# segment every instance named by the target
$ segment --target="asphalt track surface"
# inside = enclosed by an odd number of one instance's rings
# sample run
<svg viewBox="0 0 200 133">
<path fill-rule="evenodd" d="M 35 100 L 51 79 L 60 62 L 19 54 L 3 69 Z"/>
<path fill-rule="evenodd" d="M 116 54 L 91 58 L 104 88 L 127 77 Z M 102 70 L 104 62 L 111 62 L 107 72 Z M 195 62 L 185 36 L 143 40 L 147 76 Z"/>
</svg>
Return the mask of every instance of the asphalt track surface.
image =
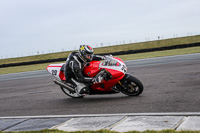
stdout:
<svg viewBox="0 0 200 133">
<path fill-rule="evenodd" d="M 144 59 L 124 62 L 128 65 L 128 72 L 140 79 L 144 85 L 144 92 L 139 96 L 133 97 L 127 96 L 121 93 L 120 94 L 104 95 L 89 95 L 80 99 L 76 99 L 68 97 L 63 93 L 59 87 L 52 82 L 54 77 L 49 74 L 45 71 L 39 71 L 10 74 L 0 75 L 0 117 L 7 116 L 18 116 L 53 115 L 91 114 L 103 114 L 126 113 L 134 113 L 179 112 L 200 112 L 200 105 L 199 107 L 200 99 L 200 53 L 196 54 L 192 54 L 164 57 Z"/>
</svg>

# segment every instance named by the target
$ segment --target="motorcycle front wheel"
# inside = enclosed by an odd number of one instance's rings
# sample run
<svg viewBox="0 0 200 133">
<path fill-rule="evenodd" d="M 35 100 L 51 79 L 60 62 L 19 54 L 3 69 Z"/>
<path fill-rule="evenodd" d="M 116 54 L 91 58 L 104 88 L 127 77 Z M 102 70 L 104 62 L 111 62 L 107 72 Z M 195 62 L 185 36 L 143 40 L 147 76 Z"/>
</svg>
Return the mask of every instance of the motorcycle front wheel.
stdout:
<svg viewBox="0 0 200 133">
<path fill-rule="evenodd" d="M 131 75 L 125 75 L 125 76 L 121 81 L 121 83 L 117 84 L 117 88 L 124 94 L 130 96 L 136 96 L 140 95 L 143 91 L 143 87 L 144 89 L 142 82 L 138 79 L 135 77 Z"/>
<path fill-rule="evenodd" d="M 61 90 L 68 96 L 74 98 L 82 98 L 86 95 L 81 95 L 76 93 L 70 92 L 68 89 L 61 87 Z"/>
</svg>

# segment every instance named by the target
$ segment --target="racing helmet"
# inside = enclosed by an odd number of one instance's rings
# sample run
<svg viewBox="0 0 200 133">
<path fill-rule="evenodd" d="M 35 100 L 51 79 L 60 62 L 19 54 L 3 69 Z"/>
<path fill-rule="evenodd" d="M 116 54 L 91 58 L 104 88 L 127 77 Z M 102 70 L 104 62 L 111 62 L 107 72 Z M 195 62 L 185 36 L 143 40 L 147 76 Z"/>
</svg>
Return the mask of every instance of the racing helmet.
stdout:
<svg viewBox="0 0 200 133">
<path fill-rule="evenodd" d="M 85 61 L 83 62 L 88 62 L 92 61 L 93 55 L 93 48 L 91 46 L 87 45 L 80 45 L 79 51 L 78 54 L 81 60 Z"/>
</svg>

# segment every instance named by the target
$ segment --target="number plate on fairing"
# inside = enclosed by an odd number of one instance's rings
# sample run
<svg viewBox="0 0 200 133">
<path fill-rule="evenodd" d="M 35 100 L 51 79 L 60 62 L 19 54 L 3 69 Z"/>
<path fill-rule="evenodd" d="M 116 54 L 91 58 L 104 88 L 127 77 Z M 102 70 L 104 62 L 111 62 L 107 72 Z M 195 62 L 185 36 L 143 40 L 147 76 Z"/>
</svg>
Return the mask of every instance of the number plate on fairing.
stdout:
<svg viewBox="0 0 200 133">
<path fill-rule="evenodd" d="M 52 64 L 48 65 L 48 67 L 46 69 L 47 71 L 57 78 L 60 79 L 59 74 L 60 74 L 60 70 L 62 66 L 64 63 L 60 63 L 62 64 Z"/>
</svg>

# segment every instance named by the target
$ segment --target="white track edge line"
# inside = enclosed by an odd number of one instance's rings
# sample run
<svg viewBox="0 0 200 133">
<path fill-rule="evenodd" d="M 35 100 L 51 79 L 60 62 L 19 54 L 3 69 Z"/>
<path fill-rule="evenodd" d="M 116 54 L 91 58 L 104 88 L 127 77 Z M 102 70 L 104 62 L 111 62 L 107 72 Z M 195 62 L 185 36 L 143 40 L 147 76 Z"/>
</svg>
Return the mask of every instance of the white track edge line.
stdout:
<svg viewBox="0 0 200 133">
<path fill-rule="evenodd" d="M 46 118 L 66 118 L 83 117 L 101 117 L 118 116 L 200 116 L 200 112 L 169 112 L 165 113 L 127 113 L 111 114 L 85 114 L 69 115 L 50 115 L 34 116 L 12 116 L 0 117 L 0 119 L 35 119 L 39 118 L 37 119 Z"/>
</svg>

